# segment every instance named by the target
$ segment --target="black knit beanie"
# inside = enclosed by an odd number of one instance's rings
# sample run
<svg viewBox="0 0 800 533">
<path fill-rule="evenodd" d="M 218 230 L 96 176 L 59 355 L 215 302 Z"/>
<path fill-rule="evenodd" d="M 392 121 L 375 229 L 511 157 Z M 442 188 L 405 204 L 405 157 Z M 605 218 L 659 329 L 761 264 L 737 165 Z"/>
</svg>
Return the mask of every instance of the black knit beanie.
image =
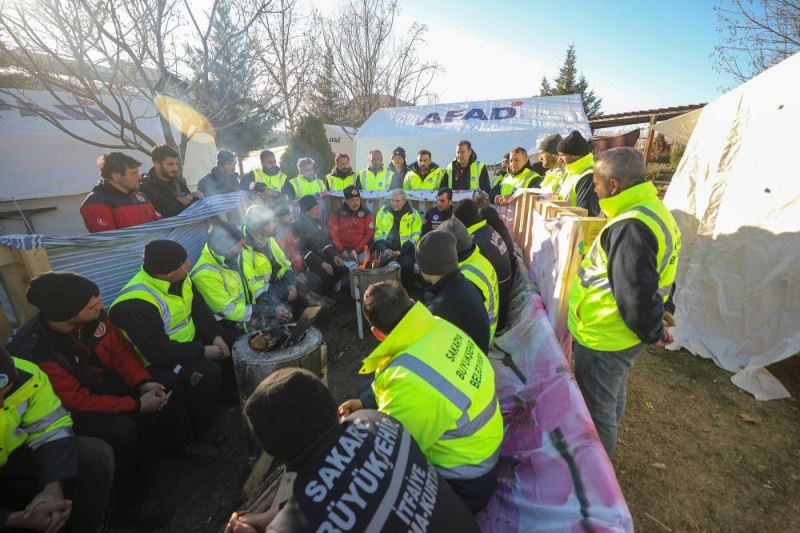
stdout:
<svg viewBox="0 0 800 533">
<path fill-rule="evenodd" d="M 289 461 L 296 457 L 338 423 L 337 404 L 329 389 L 312 373 L 306 370 L 297 368 L 285 368 L 276 371 L 263 380 L 245 403 L 244 409 L 253 432 L 260 442 L 265 452 L 280 460 Z"/>
<path fill-rule="evenodd" d="M 309 211 L 318 205 L 315 197 L 311 195 L 306 195 L 299 200 L 298 204 L 302 212 L 305 213 Z"/>
<path fill-rule="evenodd" d="M 17 380 L 17 373 L 15 365 L 11 356 L 7 350 L 0 344 L 0 389 L 4 388 Z"/>
<path fill-rule="evenodd" d="M 558 145 L 563 139 L 558 133 L 547 136 L 541 140 L 538 146 L 538 152 L 545 152 L 553 154 L 557 154 L 559 150 L 558 149 Z"/>
<path fill-rule="evenodd" d="M 392 155 L 394 156 L 398 155 L 401 156 L 405 161 L 406 157 L 406 152 L 404 148 L 398 146 L 393 150 Z"/>
<path fill-rule="evenodd" d="M 592 149 L 591 145 L 577 130 L 573 130 L 570 134 L 558 143 L 557 150 L 560 153 L 567 155 L 580 156 L 584 156 L 590 153 Z"/>
<path fill-rule="evenodd" d="M 454 210 L 454 216 L 462 222 L 467 227 L 474 225 L 482 220 L 476 203 L 470 199 L 465 199 L 459 203 L 458 207 Z"/>
<path fill-rule="evenodd" d="M 433 231 L 424 235 L 419 241 L 416 248 L 416 258 L 420 271 L 425 274 L 431 275 L 442 276 L 458 269 L 458 257 L 456 249 L 456 239 L 454 235 L 447 232 Z"/>
<path fill-rule="evenodd" d="M 143 268 L 150 276 L 167 274 L 179 268 L 186 260 L 188 256 L 184 247 L 180 244 L 171 240 L 154 240 L 145 245 L 143 255 Z"/>
<path fill-rule="evenodd" d="M 38 308 L 43 319 L 54 322 L 64 322 L 74 317 L 85 307 L 92 297 L 99 296 L 99 288 L 95 283 L 81 275 L 71 272 L 47 272 L 34 277 L 31 281 L 26 294 L 28 301 Z"/>
</svg>

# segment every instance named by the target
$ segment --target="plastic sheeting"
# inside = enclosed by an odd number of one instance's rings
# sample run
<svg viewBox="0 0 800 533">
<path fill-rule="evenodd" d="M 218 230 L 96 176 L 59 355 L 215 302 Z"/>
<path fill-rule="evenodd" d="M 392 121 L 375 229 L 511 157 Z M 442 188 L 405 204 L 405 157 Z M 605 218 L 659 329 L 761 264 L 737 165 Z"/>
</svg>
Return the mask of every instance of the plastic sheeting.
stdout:
<svg viewBox="0 0 800 533">
<path fill-rule="evenodd" d="M 599 439 L 583 399 L 549 321 L 540 296 L 528 287 L 520 287 L 520 282 L 526 283 L 524 267 L 516 279 L 510 315 L 514 325 L 509 331 L 495 340 L 495 344 L 512 356 L 513 362 L 528 382 L 523 383 L 513 369 L 502 362 L 503 354 L 494 349 L 490 352 L 497 384 L 497 391 L 505 424 L 505 435 L 500 458 L 500 471 L 495 492 L 488 506 L 476 517 L 484 532 L 633 531 L 633 522 L 610 461 Z"/>
<path fill-rule="evenodd" d="M 662 122 L 658 123 L 653 127 L 655 131 L 662 134 L 674 142 L 686 146 L 688 142 L 700 116 L 702 109 L 697 109 L 684 114 Z"/>
<path fill-rule="evenodd" d="M 579 94 L 550 97 L 538 97 L 389 108 L 376 110 L 362 126 L 355 138 L 356 160 L 352 166 L 360 168 L 368 164 L 368 152 L 376 148 L 381 150 L 387 163 L 394 147 L 400 146 L 405 149 L 408 164 L 415 161 L 417 151 L 424 148 L 432 152 L 433 161 L 444 167 L 454 159 L 457 142 L 463 139 L 470 141 L 480 161 L 489 164 L 497 163 L 513 146 L 524 146 L 530 153 L 536 150 L 540 139 L 553 133 L 567 134 L 576 129 L 587 138 L 591 138 L 591 131 Z"/>
<path fill-rule="evenodd" d="M 798 145 L 794 131 L 800 120 L 800 99 L 796 85 L 800 77 L 800 54 L 795 55 L 704 107 L 664 201 L 674 214 L 683 234 L 681 256 L 677 275 L 675 344 L 671 348 L 683 347 L 695 354 L 709 358 L 728 371 L 737 372 L 732 381 L 761 399 L 788 397 L 788 392 L 763 367 L 800 352 L 800 330 L 796 321 L 800 313 L 800 183 L 796 161 Z"/>
</svg>

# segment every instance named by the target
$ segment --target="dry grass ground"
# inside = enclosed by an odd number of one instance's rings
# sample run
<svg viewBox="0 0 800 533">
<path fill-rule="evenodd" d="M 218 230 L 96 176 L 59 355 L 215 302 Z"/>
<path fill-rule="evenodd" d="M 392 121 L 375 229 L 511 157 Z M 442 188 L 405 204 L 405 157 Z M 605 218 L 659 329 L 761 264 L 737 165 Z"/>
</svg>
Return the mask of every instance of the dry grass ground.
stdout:
<svg viewBox="0 0 800 533">
<path fill-rule="evenodd" d="M 683 352 L 645 351 L 637 361 L 630 376 L 628 408 L 614 465 L 638 531 L 800 531 L 800 414 L 797 400 L 759 402 L 730 383 L 730 375 L 710 362 Z M 248 471 L 240 413 L 236 407 L 222 412 L 221 422 L 231 437 L 219 462 L 202 468 L 162 458 L 157 462 L 154 483 L 157 493 L 176 509 L 176 517 L 160 532 L 220 532 L 230 512 L 240 504 L 239 491 Z M 369 379 L 357 374 L 361 359 L 377 344 L 367 331 L 363 342 L 357 338 L 352 301 L 342 293 L 334 310 L 321 317 L 320 326 L 329 345 L 329 383 L 337 399 L 352 397 Z M 796 397 L 800 396 L 800 357 L 795 357 L 773 369 Z"/>
</svg>

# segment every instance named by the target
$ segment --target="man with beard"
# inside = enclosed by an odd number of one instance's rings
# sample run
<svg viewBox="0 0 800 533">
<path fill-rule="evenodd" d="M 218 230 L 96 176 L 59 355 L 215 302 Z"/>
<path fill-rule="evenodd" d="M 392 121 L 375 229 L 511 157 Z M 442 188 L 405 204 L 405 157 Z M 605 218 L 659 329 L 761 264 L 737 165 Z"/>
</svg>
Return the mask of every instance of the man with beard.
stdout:
<svg viewBox="0 0 800 533">
<path fill-rule="evenodd" d="M 593 183 L 594 159 L 591 143 L 585 139 L 578 131 L 574 130 L 558 144 L 559 162 L 564 165 L 564 177 L 558 192 L 560 199 L 569 201 L 571 206 L 584 207 L 588 212 L 589 216 L 598 216 L 600 212 L 599 200 Z"/>
<path fill-rule="evenodd" d="M 421 149 L 417 155 L 417 162 L 408 167 L 408 171 L 405 176 L 403 184 L 403 189 L 408 190 L 438 190 L 442 181 L 442 170 L 436 163 L 432 162 L 431 152 L 425 149 Z"/>
<path fill-rule="evenodd" d="M 151 155 L 153 165 L 149 171 L 142 177 L 140 189 L 151 202 L 162 217 L 171 217 L 180 213 L 194 201 L 203 198 L 203 193 L 199 191 L 191 193 L 184 178 L 180 176 L 179 153 L 172 147 L 162 143 L 154 148 Z"/>
<path fill-rule="evenodd" d="M 286 181 L 283 188 L 283 193 L 289 198 L 293 200 L 298 200 L 303 197 L 309 195 L 319 196 L 327 190 L 325 183 L 320 179 L 316 177 L 315 168 L 316 162 L 311 158 L 300 158 L 297 162 L 298 175 L 296 177 Z"/>
<path fill-rule="evenodd" d="M 561 185 L 564 175 L 564 170 L 559 162 L 558 145 L 562 140 L 562 136 L 556 133 L 546 137 L 539 143 L 538 150 L 538 157 L 539 161 L 546 170 L 544 178 L 541 184 L 541 188 L 544 192 L 553 193 L 557 193 Z"/>
<path fill-rule="evenodd" d="M 276 158 L 273 152 L 269 150 L 263 150 L 260 154 L 260 159 L 261 167 L 254 169 L 245 175 L 241 180 L 241 189 L 245 191 L 252 191 L 256 185 L 263 182 L 264 188 L 260 188 L 264 197 L 268 199 L 273 200 L 280 198 L 282 189 L 288 179 L 277 164 Z"/>
<path fill-rule="evenodd" d="M 436 208 L 426 211 L 422 228 L 422 235 L 426 234 L 431 231 L 437 229 L 440 224 L 453 216 L 453 190 L 447 187 L 444 187 L 437 192 L 436 203 Z"/>
<path fill-rule="evenodd" d="M 391 168 L 387 168 L 383 163 L 383 156 L 380 150 L 374 149 L 369 152 L 370 162 L 370 166 L 360 171 L 355 181 L 355 188 L 369 192 L 376 191 L 387 191 L 391 185 L 395 175 L 395 173 Z"/>
<path fill-rule="evenodd" d="M 390 205 L 381 207 L 376 216 L 374 240 L 373 248 L 391 260 L 399 262 L 401 269 L 401 279 L 404 286 L 411 288 L 415 279 L 414 269 L 415 259 L 414 254 L 415 246 L 421 235 L 422 220 L 418 212 L 411 207 L 403 190 L 399 189 L 392 191 Z"/>
<path fill-rule="evenodd" d="M 332 169 L 331 173 L 326 176 L 328 190 L 335 191 L 342 191 L 347 187 L 355 184 L 355 173 L 350 164 L 350 160 L 347 154 L 341 153 L 336 156 L 336 166 Z"/>
<path fill-rule="evenodd" d="M 446 186 L 454 190 L 475 190 L 479 189 L 488 192 L 490 188 L 490 183 L 487 170 L 484 164 L 477 160 L 477 156 L 469 141 L 465 140 L 461 140 L 457 146 L 456 157 L 448 166 L 443 176 L 442 186 Z"/>
<path fill-rule="evenodd" d="M 198 190 L 206 196 L 211 196 L 224 194 L 234 192 L 240 190 L 238 175 L 235 171 L 236 165 L 236 157 L 231 151 L 222 150 L 217 153 L 217 166 L 213 167 L 210 173 L 203 177 L 198 184 Z"/>
<path fill-rule="evenodd" d="M 92 233 L 120 229 L 157 220 L 161 217 L 152 204 L 139 190 L 139 169 L 141 162 L 121 152 L 111 152 L 102 156 L 98 160 L 101 178 L 100 182 L 84 200 L 80 209 L 87 230 Z"/>
</svg>

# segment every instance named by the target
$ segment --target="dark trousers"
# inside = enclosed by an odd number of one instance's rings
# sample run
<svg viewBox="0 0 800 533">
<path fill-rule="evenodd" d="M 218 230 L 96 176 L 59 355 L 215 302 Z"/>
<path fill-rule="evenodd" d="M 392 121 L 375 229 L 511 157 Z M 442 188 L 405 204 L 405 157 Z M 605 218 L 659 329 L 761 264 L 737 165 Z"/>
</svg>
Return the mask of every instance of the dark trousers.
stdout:
<svg viewBox="0 0 800 533">
<path fill-rule="evenodd" d="M 456 480 L 457 479 L 446 479 L 453 490 L 462 500 L 472 513 L 476 514 L 486 507 L 494 491 L 499 470 L 499 460 L 494 467 L 487 473 L 477 478 Z"/>
<path fill-rule="evenodd" d="M 410 252 L 401 254 L 396 260 L 401 268 L 401 283 L 409 293 L 411 291 L 416 280 L 417 276 L 414 271 L 415 259 L 415 254 L 412 248 Z"/>
<path fill-rule="evenodd" d="M 221 366 L 217 362 L 205 359 L 201 359 L 181 366 L 180 371 L 176 374 L 173 368 L 169 368 L 153 365 L 147 368 L 156 380 L 171 390 L 175 391 L 185 398 L 188 416 L 195 434 L 201 435 L 211 429 L 215 413 L 218 405 L 223 373 Z"/>
<path fill-rule="evenodd" d="M 333 274 L 331 275 L 326 272 L 321 266 L 314 265 L 309 267 L 308 270 L 317 276 L 320 280 L 318 288 L 318 291 L 323 294 L 328 294 L 332 291 L 336 282 L 348 274 L 349 270 L 343 266 L 342 267 L 336 266 L 331 260 L 329 263 L 333 268 Z"/>
<path fill-rule="evenodd" d="M 78 533 L 95 532 L 103 525 L 114 474 L 114 456 L 111 447 L 105 442 L 96 438 L 76 436 L 75 441 L 78 458 L 79 475 L 64 482 L 65 497 L 72 500 L 73 504 L 71 516 L 67 526 L 69 531 Z M 0 505 L 15 511 L 22 510 L 43 489 L 45 484 L 37 475 L 37 468 L 31 449 L 23 445 L 10 455 L 6 464 L 0 468 Z"/>
<path fill-rule="evenodd" d="M 621 351 L 597 351 L 573 341 L 573 354 L 576 379 L 600 438 L 610 458 L 614 456 L 618 427 L 623 419 L 626 401 L 626 389 L 628 373 L 635 359 L 644 347 L 642 343 Z"/>
</svg>

